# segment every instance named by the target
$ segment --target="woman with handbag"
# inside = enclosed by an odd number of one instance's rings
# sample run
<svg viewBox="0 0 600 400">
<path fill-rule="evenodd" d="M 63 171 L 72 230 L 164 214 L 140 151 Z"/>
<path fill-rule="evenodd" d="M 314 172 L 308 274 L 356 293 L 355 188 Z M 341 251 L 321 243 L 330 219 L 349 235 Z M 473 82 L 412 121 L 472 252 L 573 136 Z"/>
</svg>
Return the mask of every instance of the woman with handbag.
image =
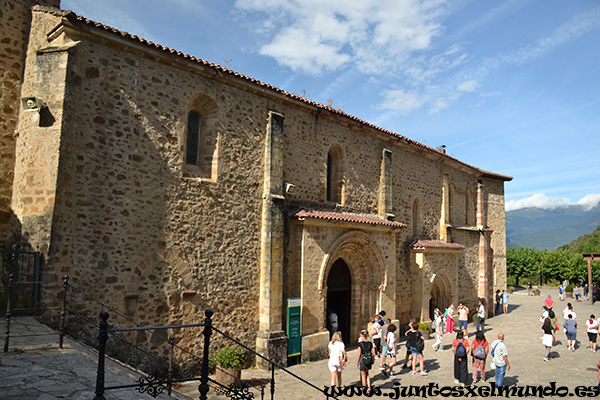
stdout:
<svg viewBox="0 0 600 400">
<path fill-rule="evenodd" d="M 418 322 L 411 322 L 411 329 L 407 333 L 408 338 L 407 345 L 410 349 L 412 356 L 412 374 L 414 375 L 418 373 L 416 369 L 416 362 L 418 358 L 420 362 L 420 375 L 425 376 L 429 374 L 424 371 L 423 353 L 422 355 L 424 346 L 419 343 L 424 341 L 422 335 L 418 330 Z"/>
<path fill-rule="evenodd" d="M 340 388 L 342 385 L 342 371 L 345 365 L 346 360 L 343 359 L 347 357 L 345 350 L 345 346 L 342 340 L 341 332 L 338 331 L 333 334 L 331 341 L 328 346 L 328 352 L 329 356 L 328 367 L 331 373 L 331 387 L 335 386 L 337 380 L 337 384 Z"/>
<path fill-rule="evenodd" d="M 554 330 L 550 318 L 546 318 L 543 324 L 541 329 L 543 330 L 544 334 L 542 338 L 542 343 L 546 349 L 546 354 L 543 359 L 547 362 L 549 359 L 552 346 L 556 339 L 555 340 Z"/>
<path fill-rule="evenodd" d="M 374 348 L 373 344 L 368 340 L 368 331 L 364 330 L 360 331 L 360 336 L 362 339 L 358 344 L 358 353 L 356 365 L 360 372 L 363 389 L 366 389 L 365 395 L 369 395 L 371 391 L 371 382 L 369 374 L 369 371 L 371 368 L 375 359 L 375 355 Z"/>
</svg>

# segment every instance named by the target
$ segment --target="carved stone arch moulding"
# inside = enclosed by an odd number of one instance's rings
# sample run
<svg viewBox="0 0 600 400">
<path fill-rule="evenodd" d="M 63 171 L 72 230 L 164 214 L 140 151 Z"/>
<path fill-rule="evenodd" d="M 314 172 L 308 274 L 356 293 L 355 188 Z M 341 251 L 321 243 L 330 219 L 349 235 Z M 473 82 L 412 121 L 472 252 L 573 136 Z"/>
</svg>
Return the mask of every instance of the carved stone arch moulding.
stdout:
<svg viewBox="0 0 600 400">
<path fill-rule="evenodd" d="M 383 290 L 387 284 L 387 272 L 385 268 L 385 260 L 377 244 L 364 231 L 353 230 L 342 235 L 329 246 L 326 253 L 320 268 L 319 279 L 319 291 L 322 292 L 325 287 L 330 268 L 337 259 L 343 258 L 349 268 L 353 282 L 360 282 L 363 284 L 380 286 Z M 357 262 L 361 259 L 369 262 L 364 264 Z M 384 277 L 376 283 L 377 277 Z M 360 268 L 360 264 L 364 265 L 367 268 Z"/>
</svg>

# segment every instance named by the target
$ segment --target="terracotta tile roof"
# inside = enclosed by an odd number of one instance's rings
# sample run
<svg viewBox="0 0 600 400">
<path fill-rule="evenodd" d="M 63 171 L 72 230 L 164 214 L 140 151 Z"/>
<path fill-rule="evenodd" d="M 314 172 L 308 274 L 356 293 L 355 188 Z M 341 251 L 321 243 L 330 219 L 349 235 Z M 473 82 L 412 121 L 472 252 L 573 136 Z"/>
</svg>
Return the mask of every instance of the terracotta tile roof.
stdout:
<svg viewBox="0 0 600 400">
<path fill-rule="evenodd" d="M 419 239 L 410 246 L 413 248 L 422 248 L 451 249 L 462 250 L 466 248 L 466 246 L 456 243 L 447 243 L 439 241 Z"/>
<path fill-rule="evenodd" d="M 178 56 L 211 68 L 219 72 L 231 75 L 284 95 L 293 99 L 351 120 L 357 123 L 393 137 L 397 139 L 447 158 L 478 172 L 484 177 L 508 181 L 512 180 L 512 177 L 485 171 L 461 161 L 449 155 L 442 151 L 425 145 L 391 131 L 387 130 L 348 114 L 305 98 L 283 90 L 271 85 L 228 69 L 224 67 L 158 44 L 128 33 L 94 21 L 78 15 L 71 11 L 58 9 L 53 7 L 36 5 L 31 9 L 34 11 L 43 12 L 60 17 L 74 24 L 82 24 L 90 27 L 94 27 L 119 36 L 159 50 L 174 55 Z"/>
<path fill-rule="evenodd" d="M 373 216 L 367 216 L 351 214 L 346 214 L 337 212 L 317 211 L 312 210 L 312 211 L 301 210 L 293 214 L 293 217 L 300 218 L 312 218 L 332 221 L 336 221 L 365 224 L 386 226 L 396 228 L 405 228 L 407 225 L 401 222 L 388 220 Z"/>
</svg>

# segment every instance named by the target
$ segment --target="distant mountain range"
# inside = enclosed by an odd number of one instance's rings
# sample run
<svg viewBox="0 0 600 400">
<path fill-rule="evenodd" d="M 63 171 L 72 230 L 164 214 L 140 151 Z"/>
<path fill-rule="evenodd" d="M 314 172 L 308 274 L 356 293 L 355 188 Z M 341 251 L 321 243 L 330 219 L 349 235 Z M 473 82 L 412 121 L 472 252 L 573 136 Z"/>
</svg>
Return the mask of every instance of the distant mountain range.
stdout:
<svg viewBox="0 0 600 400">
<path fill-rule="evenodd" d="M 600 205 L 590 208 L 579 205 L 560 206 L 554 209 L 526 208 L 506 212 L 507 247 L 517 247 L 521 246 L 552 250 L 571 242 L 586 234 L 593 232 L 600 224 Z"/>
</svg>

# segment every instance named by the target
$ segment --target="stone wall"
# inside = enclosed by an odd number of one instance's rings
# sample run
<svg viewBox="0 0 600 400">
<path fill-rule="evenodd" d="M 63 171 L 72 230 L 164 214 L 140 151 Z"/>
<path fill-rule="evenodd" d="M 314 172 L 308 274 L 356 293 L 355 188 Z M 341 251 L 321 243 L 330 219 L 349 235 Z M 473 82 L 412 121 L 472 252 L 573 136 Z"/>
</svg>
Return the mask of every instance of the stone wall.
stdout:
<svg viewBox="0 0 600 400">
<path fill-rule="evenodd" d="M 31 16 L 30 8 L 35 4 L 41 4 L 59 6 L 60 0 L 9 0 L 3 2 L 0 11 L 0 242 L 8 239 L 18 230 L 17 219 L 12 217 L 11 206 L 14 171 L 15 149 L 17 121 L 20 109 L 21 87 L 25 62 L 26 50 L 30 28 Z"/>
<path fill-rule="evenodd" d="M 205 65 L 101 30 L 64 28 L 47 42 L 46 33 L 60 21 L 60 16 L 36 11 L 22 90 L 48 100 L 49 119 L 36 119 L 34 113 L 20 116 L 12 206 L 31 242 L 48 256 L 44 276 L 55 281 L 68 273 L 73 284 L 144 325 L 202 323 L 205 308 L 213 308 L 215 325 L 254 348 L 261 314 L 259 299 L 263 271 L 260 267 L 265 157 L 265 139 L 270 111 L 283 115 L 282 179 L 295 185 L 296 192 L 281 199 L 281 210 L 289 215 L 301 208 L 378 215 L 383 150 L 391 152 L 391 205 L 385 209 L 408 227 L 395 230 L 327 223 L 308 226 L 288 219 L 274 229 L 283 229 L 283 288 L 264 286 L 264 290 L 282 293 L 282 320 L 286 298 L 304 296 L 303 325 L 314 354 L 323 354 L 325 307 L 319 287 L 327 277 L 323 268 L 338 248 L 335 244 L 346 236 L 354 248 L 340 250 L 357 276 L 352 299 L 359 304 L 353 316 L 356 328 L 383 307 L 403 324 L 420 313 L 413 296 L 414 265 L 410 246 L 416 237 L 438 240 L 449 230 L 450 239 L 467 247 L 451 257 L 457 279 L 456 290 L 469 304 L 476 300 L 479 275 L 479 233 L 473 229 L 479 171 L 448 159 L 445 155 L 379 131 L 303 101 L 289 97 Z M 195 171 L 184 164 L 187 115 L 195 108 L 206 122 L 201 131 L 209 151 L 202 154 L 211 171 Z M 487 223 L 501 234 L 492 237 L 498 264 L 502 266 L 503 204 L 503 181 L 486 180 Z M 340 202 L 327 201 L 327 154 L 335 145 L 344 186 Z M 200 345 L 198 332 L 177 336 L 178 344 L 191 348 Z M 438 257 L 423 273 L 427 277 L 444 267 L 444 257 Z M 384 289 L 370 274 L 381 274 L 388 276 Z M 79 301 L 79 312 L 97 312 Z M 449 200 L 444 200 L 443 187 L 447 181 Z M 419 212 L 412 209 L 416 198 Z M 449 214 L 441 212 L 448 204 Z"/>
</svg>

